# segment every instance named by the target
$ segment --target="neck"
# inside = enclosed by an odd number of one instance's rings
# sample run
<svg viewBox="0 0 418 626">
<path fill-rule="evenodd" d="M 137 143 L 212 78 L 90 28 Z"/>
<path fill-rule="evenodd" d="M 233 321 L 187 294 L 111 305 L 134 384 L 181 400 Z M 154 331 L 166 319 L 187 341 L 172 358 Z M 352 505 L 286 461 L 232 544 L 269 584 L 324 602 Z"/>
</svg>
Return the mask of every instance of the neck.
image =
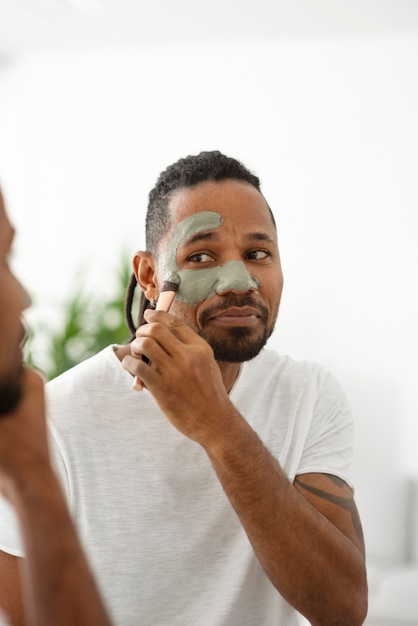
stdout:
<svg viewBox="0 0 418 626">
<path fill-rule="evenodd" d="M 238 376 L 241 367 L 241 363 L 235 363 L 217 362 L 220 369 L 225 388 L 228 393 L 229 393 L 233 386 Z"/>
</svg>

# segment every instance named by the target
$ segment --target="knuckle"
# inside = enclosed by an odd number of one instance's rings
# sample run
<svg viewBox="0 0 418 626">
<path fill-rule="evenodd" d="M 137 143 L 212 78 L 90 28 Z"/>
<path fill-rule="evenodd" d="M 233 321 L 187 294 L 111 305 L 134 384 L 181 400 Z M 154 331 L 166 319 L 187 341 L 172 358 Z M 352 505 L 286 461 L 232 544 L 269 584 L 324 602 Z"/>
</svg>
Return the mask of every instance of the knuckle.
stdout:
<svg viewBox="0 0 418 626">
<path fill-rule="evenodd" d="M 169 322 L 169 326 L 173 328 L 179 328 L 185 326 L 185 325 L 184 321 L 179 318 L 175 317 L 172 317 Z"/>
<path fill-rule="evenodd" d="M 154 339 L 151 337 L 144 337 L 141 344 L 141 354 L 144 353 L 146 353 L 151 347 L 154 343 Z"/>
</svg>

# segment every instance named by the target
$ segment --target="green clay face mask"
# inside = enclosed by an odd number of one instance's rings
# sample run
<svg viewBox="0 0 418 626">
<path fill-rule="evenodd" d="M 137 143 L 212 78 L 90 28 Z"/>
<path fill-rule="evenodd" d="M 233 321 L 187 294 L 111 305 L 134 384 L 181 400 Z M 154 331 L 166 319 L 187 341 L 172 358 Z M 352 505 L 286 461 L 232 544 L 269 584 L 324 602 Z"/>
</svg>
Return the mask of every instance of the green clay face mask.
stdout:
<svg viewBox="0 0 418 626">
<path fill-rule="evenodd" d="M 215 295 L 229 290 L 244 291 L 251 289 L 257 289 L 259 285 L 259 281 L 250 276 L 245 265 L 242 261 L 232 260 L 221 266 L 199 270 L 184 270 L 178 273 L 181 279 L 179 290 L 176 295 L 177 299 L 186 302 L 190 305 L 193 305 Z"/>
<path fill-rule="evenodd" d="M 163 274 L 164 280 L 172 280 L 177 275 L 180 279 L 180 284 L 175 299 L 185 302 L 191 306 L 219 293 L 229 290 L 245 291 L 251 289 L 257 289 L 260 282 L 249 274 L 245 265 L 242 261 L 232 260 L 220 266 L 203 269 L 180 270 L 177 265 L 176 258 L 177 250 L 180 244 L 186 241 L 196 233 L 212 230 L 220 227 L 223 222 L 222 218 L 218 213 L 209 211 L 202 211 L 182 220 L 175 229 L 168 245 L 166 253 L 163 258 Z"/>
</svg>

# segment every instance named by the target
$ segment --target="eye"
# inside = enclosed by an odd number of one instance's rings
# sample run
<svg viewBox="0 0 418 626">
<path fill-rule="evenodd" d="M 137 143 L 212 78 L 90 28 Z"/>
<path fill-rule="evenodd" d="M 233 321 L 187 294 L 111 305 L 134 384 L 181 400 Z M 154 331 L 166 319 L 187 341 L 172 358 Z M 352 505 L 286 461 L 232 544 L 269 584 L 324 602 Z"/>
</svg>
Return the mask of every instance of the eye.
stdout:
<svg viewBox="0 0 418 626">
<path fill-rule="evenodd" d="M 196 253 L 188 257 L 188 261 L 194 263 L 206 263 L 210 262 L 214 260 L 212 256 L 210 254 L 203 252 L 199 252 L 201 253 Z"/>
<path fill-rule="evenodd" d="M 261 260 L 271 256 L 270 252 L 267 250 L 261 249 L 257 249 L 255 250 L 251 250 L 251 251 L 247 253 L 246 258 L 249 260 Z"/>
</svg>

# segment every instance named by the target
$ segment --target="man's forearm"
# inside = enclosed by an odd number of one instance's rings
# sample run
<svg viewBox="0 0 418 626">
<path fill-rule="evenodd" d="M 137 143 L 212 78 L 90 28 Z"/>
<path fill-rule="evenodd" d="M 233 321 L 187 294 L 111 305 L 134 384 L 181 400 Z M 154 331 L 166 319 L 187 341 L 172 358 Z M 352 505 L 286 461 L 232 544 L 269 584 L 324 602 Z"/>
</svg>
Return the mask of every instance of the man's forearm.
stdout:
<svg viewBox="0 0 418 626">
<path fill-rule="evenodd" d="M 220 437 L 204 446 L 222 485 L 229 499 L 240 519 L 258 558 L 271 581 L 282 595 L 298 610 L 310 619 L 312 624 L 341 625 L 361 624 L 365 617 L 366 589 L 364 558 L 357 546 L 298 493 L 276 461 L 244 419 L 237 413 L 225 420 L 225 430 Z"/>
<path fill-rule="evenodd" d="M 111 626 L 85 556 L 82 550 L 56 477 L 50 471 L 37 477 L 32 476 L 25 483 L 20 485 L 13 502 L 17 511 L 23 536 L 26 557 L 22 562 L 23 584 L 27 610 L 26 622 L 32 626 L 75 626 Z"/>
</svg>

